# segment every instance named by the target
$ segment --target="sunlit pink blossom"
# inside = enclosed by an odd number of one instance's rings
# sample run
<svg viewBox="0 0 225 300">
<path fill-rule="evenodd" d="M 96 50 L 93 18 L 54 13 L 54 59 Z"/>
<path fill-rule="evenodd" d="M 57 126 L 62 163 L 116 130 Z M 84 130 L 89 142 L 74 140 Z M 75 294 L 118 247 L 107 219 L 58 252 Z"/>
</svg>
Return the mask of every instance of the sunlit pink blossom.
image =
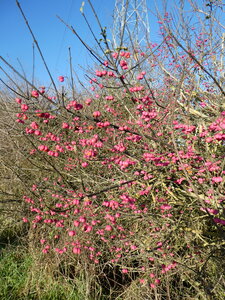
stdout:
<svg viewBox="0 0 225 300">
<path fill-rule="evenodd" d="M 60 82 L 64 82 L 64 76 L 59 76 L 58 79 Z"/>
<path fill-rule="evenodd" d="M 213 183 L 219 183 L 223 181 L 223 178 L 220 176 L 216 177 L 212 177 L 211 180 Z"/>
</svg>

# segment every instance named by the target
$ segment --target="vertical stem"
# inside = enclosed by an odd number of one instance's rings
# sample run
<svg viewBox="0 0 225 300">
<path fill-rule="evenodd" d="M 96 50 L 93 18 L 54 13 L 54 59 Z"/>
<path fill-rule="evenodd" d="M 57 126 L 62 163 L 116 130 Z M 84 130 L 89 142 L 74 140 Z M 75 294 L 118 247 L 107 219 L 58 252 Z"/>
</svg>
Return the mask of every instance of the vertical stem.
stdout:
<svg viewBox="0 0 225 300">
<path fill-rule="evenodd" d="M 34 85 L 34 81 L 35 71 L 35 47 L 33 42 L 32 47 L 32 59 L 33 63 L 32 68 L 32 85 Z"/>
<path fill-rule="evenodd" d="M 75 95 L 74 82 L 73 75 L 72 70 L 73 72 L 72 67 L 72 58 L 71 53 L 71 49 L 69 46 L 69 55 L 70 69 L 71 84 L 72 89 L 73 99 L 73 100 L 75 99 Z"/>
<path fill-rule="evenodd" d="M 224 75 L 223 73 L 222 75 L 222 73 L 224 66 L 224 56 L 225 40 L 225 33 L 222 34 L 221 49 L 220 61 L 221 77 L 225 76 Z"/>
</svg>

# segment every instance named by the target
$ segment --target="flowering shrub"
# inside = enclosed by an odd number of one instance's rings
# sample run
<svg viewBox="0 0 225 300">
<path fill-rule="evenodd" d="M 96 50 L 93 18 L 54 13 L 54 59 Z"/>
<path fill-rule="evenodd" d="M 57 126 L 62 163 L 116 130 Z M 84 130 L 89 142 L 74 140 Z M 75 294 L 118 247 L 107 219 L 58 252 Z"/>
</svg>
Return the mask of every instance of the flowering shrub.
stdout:
<svg viewBox="0 0 225 300">
<path fill-rule="evenodd" d="M 129 285 L 144 291 L 140 298 L 157 293 L 170 296 L 176 300 L 176 287 L 187 288 L 192 296 L 198 295 L 200 289 L 210 295 L 216 294 L 215 285 L 219 278 L 213 267 L 223 268 L 217 263 L 223 254 L 225 217 L 224 210 L 225 196 L 224 192 L 225 172 L 224 167 L 225 111 L 218 101 L 225 95 L 221 86 L 213 75 L 204 78 L 206 64 L 201 63 L 202 47 L 208 48 L 207 32 L 196 33 L 195 48 L 188 50 L 171 34 L 168 14 L 160 21 L 163 43 L 147 45 L 145 51 L 111 51 L 101 67 L 94 71 L 89 80 L 89 95 L 80 97 L 47 95 L 43 86 L 42 91 L 32 90 L 28 101 L 25 96 L 15 99 L 18 112 L 16 116 L 17 129 L 23 132 L 23 149 L 30 163 L 37 167 L 38 174 L 22 198 L 30 211 L 22 219 L 30 225 L 30 234 L 35 237 L 32 244 L 43 253 L 43 259 L 54 256 L 61 262 L 71 262 L 75 267 L 74 276 L 86 270 L 107 290 L 117 290 L 120 285 Z M 216 70 L 209 53 L 208 62 Z M 65 78 L 59 75 L 58 80 L 63 83 Z M 197 77 L 192 70 L 198 70 Z"/>
<path fill-rule="evenodd" d="M 156 91 L 162 98 L 160 107 L 156 102 L 148 87 L 137 84 L 128 90 L 123 89 L 119 92 L 111 94 L 93 77 L 90 85 L 95 89 L 92 97 L 79 103 L 75 100 L 66 99 L 65 108 L 61 108 L 60 113 L 47 112 L 40 107 L 37 112 L 21 98 L 20 109 L 17 120 L 33 147 L 28 149 L 31 161 L 38 161 L 42 177 L 32 185 L 32 193 L 24 194 L 24 201 L 28 204 L 31 214 L 23 221 L 30 222 L 32 231 L 36 233 L 35 245 L 46 255 L 60 255 L 62 260 L 67 259 L 95 266 L 96 273 L 104 271 L 107 278 L 109 266 L 116 268 L 124 282 L 137 278 L 139 284 L 163 291 L 165 278 L 173 282 L 175 274 L 187 274 L 200 271 L 205 264 L 215 241 L 207 231 L 213 231 L 217 240 L 222 240 L 223 228 L 225 220 L 223 207 L 224 199 L 223 141 L 225 137 L 225 111 L 220 112 L 202 124 L 197 120 L 190 121 L 191 116 L 182 112 L 182 108 L 167 91 L 167 97 L 171 97 L 171 101 L 167 104 L 163 102 L 163 92 Z M 104 87 L 110 75 L 104 70 L 96 72 L 97 76 L 101 73 L 102 84 Z M 206 113 L 204 107 L 199 107 L 199 111 Z M 194 270 L 188 270 L 188 266 L 193 266 Z M 114 76 L 115 82 L 119 79 Z"/>
</svg>

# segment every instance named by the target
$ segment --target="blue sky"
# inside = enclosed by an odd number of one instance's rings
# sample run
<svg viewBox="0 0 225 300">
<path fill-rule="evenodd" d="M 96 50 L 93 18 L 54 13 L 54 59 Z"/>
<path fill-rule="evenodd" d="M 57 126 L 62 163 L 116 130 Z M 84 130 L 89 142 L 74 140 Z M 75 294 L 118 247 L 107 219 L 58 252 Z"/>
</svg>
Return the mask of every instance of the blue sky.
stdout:
<svg viewBox="0 0 225 300">
<path fill-rule="evenodd" d="M 85 40 L 92 45 L 94 44 L 93 40 L 88 30 L 80 11 L 82 0 L 19 0 L 20 3 L 39 44 L 45 58 L 54 78 L 60 75 L 64 75 L 69 74 L 68 51 L 68 47 L 71 47 L 74 71 L 78 74 L 83 74 L 78 65 L 86 66 L 92 62 L 87 52 L 72 32 L 62 23 L 57 19 L 56 15 L 60 16 L 66 22 L 74 27 Z M 17 59 L 19 59 L 28 77 L 31 76 L 32 65 L 32 47 L 33 41 L 17 6 L 15 0 L 0 0 L 0 34 L 1 38 L 0 51 L 0 55 L 15 67 L 20 70 L 20 67 Z M 114 5 L 114 0 L 92 0 L 94 6 L 103 25 L 109 28 L 112 23 L 112 17 Z M 40 59 L 37 49 L 35 51 L 35 77 L 44 84 L 49 81 L 48 76 Z M 100 32 L 87 1 L 85 1 L 84 11 L 95 33 L 99 34 Z M 0 61 L 0 66 L 5 66 Z"/>
<path fill-rule="evenodd" d="M 83 80 L 84 71 L 78 66 L 80 65 L 85 68 L 94 64 L 93 60 L 76 37 L 56 16 L 60 16 L 66 23 L 73 26 L 84 40 L 90 45 L 94 45 L 94 41 L 80 12 L 82 0 L 19 0 L 21 6 L 35 35 L 41 49 L 54 79 L 61 75 L 69 75 L 69 64 L 68 47 L 71 47 L 74 72 Z M 33 40 L 18 8 L 15 0 L 0 0 L 0 35 L 1 39 L 0 48 L 0 55 L 16 68 L 21 71 L 18 59 L 22 65 L 28 78 L 31 79 L 33 60 L 32 55 L 32 51 Z M 101 21 L 103 26 L 106 26 L 108 32 L 112 28 L 113 20 L 113 11 L 115 4 L 115 0 L 91 0 Z M 50 81 L 38 52 L 35 48 L 35 77 L 40 85 L 47 85 Z M 99 39 L 101 38 L 98 26 L 87 1 L 85 1 L 84 11 L 92 27 L 93 31 L 97 34 Z M 158 37 L 158 27 L 155 19 L 151 15 L 150 20 L 151 36 L 153 42 L 157 41 Z M 147 0 L 150 9 L 154 10 L 154 0 Z M 175 0 L 167 2 L 171 5 L 175 5 Z M 155 1 L 159 5 L 164 1 Z M 0 60 L 0 66 L 5 67 L 3 63 Z M 0 69 L 0 77 L 4 76 Z"/>
</svg>

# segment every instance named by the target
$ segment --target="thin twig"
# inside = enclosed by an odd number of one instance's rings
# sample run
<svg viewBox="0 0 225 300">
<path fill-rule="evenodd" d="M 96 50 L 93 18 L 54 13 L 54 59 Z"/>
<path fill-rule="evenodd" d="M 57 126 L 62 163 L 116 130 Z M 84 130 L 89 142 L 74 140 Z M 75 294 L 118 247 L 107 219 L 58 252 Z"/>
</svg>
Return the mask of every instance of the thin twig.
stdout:
<svg viewBox="0 0 225 300">
<path fill-rule="evenodd" d="M 49 69 L 45 60 L 42 52 L 33 32 L 23 11 L 18 0 L 16 0 L 17 5 L 21 13 L 28 28 L 32 36 L 33 40 L 36 45 L 40 55 L 45 67 L 48 74 L 50 78 L 56 93 L 59 100 L 59 94 L 53 78 Z"/>
</svg>

